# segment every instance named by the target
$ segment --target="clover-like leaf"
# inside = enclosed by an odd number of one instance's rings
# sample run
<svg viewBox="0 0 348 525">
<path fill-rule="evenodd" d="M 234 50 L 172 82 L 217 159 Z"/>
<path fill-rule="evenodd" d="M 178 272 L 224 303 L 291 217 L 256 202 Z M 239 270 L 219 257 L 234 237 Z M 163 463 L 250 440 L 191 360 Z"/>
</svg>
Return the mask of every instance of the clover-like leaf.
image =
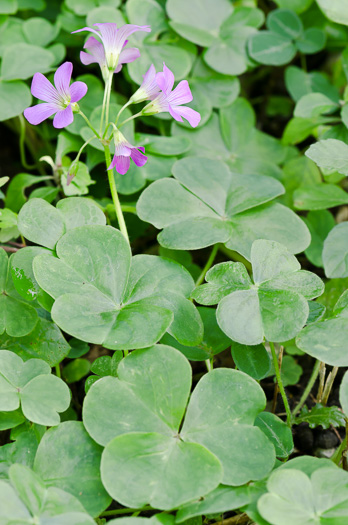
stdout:
<svg viewBox="0 0 348 525">
<path fill-rule="evenodd" d="M 48 426 L 58 425 L 60 421 L 59 412 L 64 412 L 68 407 L 70 403 L 70 391 L 66 384 L 59 378 L 51 374 L 51 368 L 46 362 L 40 359 L 30 359 L 25 362 L 15 354 L 6 350 L 0 350 L 0 386 L 1 394 L 0 411 L 13 411 L 21 407 L 26 418 L 35 423 Z"/>
<path fill-rule="evenodd" d="M 15 522 L 20 524 L 55 525 L 59 523 L 64 523 L 64 525 L 93 525 L 95 522 L 87 513 L 79 501 L 72 495 L 58 488 L 51 487 L 47 489 L 40 477 L 27 467 L 19 464 L 15 464 L 10 467 L 9 471 L 10 483 L 0 480 L 0 520 L 3 525 L 10 525 Z"/>
<path fill-rule="evenodd" d="M 100 463 L 102 448 L 91 439 L 85 430 L 81 422 L 73 421 L 66 421 L 55 427 L 48 430 L 44 435 L 40 443 L 35 457 L 34 470 L 43 480 L 46 486 L 52 486 L 57 487 L 75 496 L 92 516 L 97 516 L 108 507 L 111 501 L 101 482 L 100 475 Z"/>
<path fill-rule="evenodd" d="M 323 140 L 311 145 L 309 149 L 305 152 L 306 156 L 313 160 L 320 168 L 324 169 L 327 174 L 337 172 L 348 176 L 347 160 L 348 162 L 348 145 L 340 140 L 331 138 Z"/>
<path fill-rule="evenodd" d="M 202 322 L 196 309 L 188 298 L 194 287 L 194 282 L 188 271 L 175 262 L 155 256 L 139 255 L 132 258 L 129 246 L 121 232 L 109 226 L 84 226 L 70 231 L 58 242 L 56 247 L 58 258 L 42 255 L 35 258 L 33 266 L 36 279 L 41 287 L 55 299 L 51 314 L 53 319 L 64 331 L 84 341 L 100 344 L 112 349 L 126 349 L 143 348 L 157 342 L 167 330 L 182 344 L 193 345 L 199 343 L 203 335 Z"/>
<path fill-rule="evenodd" d="M 289 209 L 277 203 L 268 203 L 284 191 L 282 185 L 273 178 L 259 175 L 239 175 L 231 172 L 223 162 L 191 157 L 177 161 L 172 168 L 175 179 L 162 179 L 150 185 L 142 194 L 137 204 L 137 211 L 141 219 L 151 223 L 164 230 L 158 236 L 159 243 L 164 247 L 176 249 L 197 249 L 221 242 L 225 243 L 227 247 L 237 251 L 249 260 L 251 244 L 254 240 L 265 236 L 283 243 L 293 252 L 301 251 L 309 244 L 309 234 L 300 219 Z"/>
<path fill-rule="evenodd" d="M 241 263 L 222 263 L 215 266 L 206 274 L 207 283 L 197 288 L 192 295 L 195 300 L 204 304 L 218 304 L 217 313 L 218 326 L 233 340 L 244 345 L 256 345 L 263 342 L 264 338 L 270 341 L 281 342 L 293 338 L 304 326 L 308 318 L 309 308 L 307 301 L 321 295 L 324 289 L 324 285 L 320 278 L 311 272 L 300 270 L 300 265 L 295 257 L 282 245 L 274 241 L 262 240 L 255 240 L 251 248 L 251 259 L 254 285 L 249 277 L 245 268 Z"/>
<path fill-rule="evenodd" d="M 348 224 L 346 221 L 335 226 L 329 233 L 324 242 L 323 250 L 322 254 L 324 267 L 326 276 L 330 278 L 341 278 L 348 277 Z"/>
<path fill-rule="evenodd" d="M 287 458 L 293 450 L 294 446 L 292 435 L 292 432 L 288 425 L 274 414 L 269 412 L 263 412 L 258 415 L 255 421 L 255 425 L 261 429 L 274 445 L 277 458 Z"/>
<path fill-rule="evenodd" d="M 348 291 L 345 291 L 341 296 L 335 305 L 332 317 L 308 325 L 297 335 L 296 344 L 299 348 L 308 354 L 332 366 L 348 366 L 347 343 L 348 323 Z"/>
<path fill-rule="evenodd" d="M 323 525 L 329 523 L 342 524 L 348 519 L 348 474 L 344 470 L 327 468 L 316 470 L 310 477 L 300 470 L 290 469 L 276 470 L 270 477 L 267 483 L 268 492 L 261 496 L 257 506 L 261 516 L 273 525 L 315 525 Z"/>
<path fill-rule="evenodd" d="M 10 268 L 12 257 L 8 258 L 6 252 L 1 249 L 0 252 L 0 335 L 6 332 L 9 336 L 18 337 L 26 336 L 33 330 L 38 320 L 38 314 L 34 307 L 22 300 L 22 299 L 15 289 L 13 285 Z"/>
<path fill-rule="evenodd" d="M 260 430 L 253 426 L 255 418 L 265 405 L 264 394 L 256 382 L 241 372 L 228 369 L 217 369 L 202 378 L 196 388 L 188 405 L 185 421 L 180 429 L 191 385 L 191 371 L 188 361 L 179 351 L 167 346 L 158 345 L 149 349 L 136 351 L 122 361 L 118 368 L 118 378 L 108 377 L 98 380 L 88 391 L 83 409 L 83 418 L 86 429 L 97 442 L 106 446 L 102 459 L 102 480 L 107 490 L 117 501 L 130 506 L 139 507 L 147 503 L 162 509 L 171 509 L 203 495 L 216 487 L 220 481 L 233 485 L 240 485 L 251 479 L 260 479 L 273 467 L 275 455 L 274 447 Z M 248 447 L 248 456 L 241 453 L 242 443 Z M 202 477 L 202 472 L 210 474 Z"/>
</svg>

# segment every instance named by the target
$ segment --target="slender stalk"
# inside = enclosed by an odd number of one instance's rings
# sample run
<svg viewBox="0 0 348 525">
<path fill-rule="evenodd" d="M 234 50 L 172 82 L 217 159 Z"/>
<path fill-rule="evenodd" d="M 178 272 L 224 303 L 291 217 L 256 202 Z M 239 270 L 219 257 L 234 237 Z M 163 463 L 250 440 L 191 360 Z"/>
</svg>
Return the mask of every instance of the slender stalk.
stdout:
<svg viewBox="0 0 348 525">
<path fill-rule="evenodd" d="M 82 116 L 82 117 L 90 128 L 95 134 L 99 139 L 100 137 L 100 135 L 99 134 L 92 125 L 89 120 L 84 113 L 80 110 L 79 109 L 78 114 Z"/>
<path fill-rule="evenodd" d="M 318 403 L 321 403 L 324 387 L 326 371 L 325 363 L 321 362 L 320 361 L 319 374 L 319 385 L 318 389 L 317 398 Z"/>
<path fill-rule="evenodd" d="M 107 132 L 109 119 L 109 113 L 110 101 L 112 82 L 113 78 L 113 74 L 114 73 L 110 74 L 107 85 L 107 91 L 106 106 L 105 125 L 105 130 L 104 137 L 106 133 Z"/>
<path fill-rule="evenodd" d="M 279 391 L 279 387 L 277 382 L 275 385 L 274 392 L 272 408 L 271 412 L 274 413 L 275 413 L 277 404 L 277 400 Z M 283 354 L 284 349 L 281 345 L 280 350 L 278 356 L 278 364 L 280 371 L 282 366 Z"/>
<path fill-rule="evenodd" d="M 145 506 L 141 509 L 128 508 L 111 510 L 109 511 L 105 511 L 98 517 L 104 517 L 116 515 L 128 514 L 132 514 L 136 512 L 140 512 L 148 510 L 152 510 L 152 506 L 146 505 L 148 506 Z"/>
<path fill-rule="evenodd" d="M 330 459 L 337 465 L 339 465 L 342 458 L 343 453 L 347 450 L 347 434 L 346 436 L 334 453 L 331 457 Z"/>
<path fill-rule="evenodd" d="M 298 413 L 306 401 L 311 391 L 318 376 L 319 372 L 320 365 L 320 361 L 317 360 L 314 366 L 311 376 L 303 393 L 298 404 L 293 411 L 292 414 L 294 416 Z"/>
<path fill-rule="evenodd" d="M 108 81 L 106 81 L 104 87 L 104 93 L 103 97 L 102 110 L 100 122 L 99 131 L 100 136 L 102 136 L 103 131 L 104 115 L 105 115 L 106 101 L 107 93 Z"/>
<path fill-rule="evenodd" d="M 122 113 L 128 106 L 132 104 L 131 100 L 130 102 L 129 100 L 120 110 L 117 115 L 115 122 L 116 127 L 117 125 L 119 118 Z"/>
<path fill-rule="evenodd" d="M 118 129 L 119 129 L 125 124 L 131 120 L 132 120 L 142 115 L 142 112 L 140 112 L 135 114 L 123 121 L 118 125 Z"/>
<path fill-rule="evenodd" d="M 199 286 L 204 280 L 206 274 L 211 267 L 214 261 L 217 254 L 218 250 L 219 249 L 218 244 L 215 244 L 208 259 L 206 264 L 203 269 L 196 282 L 196 286 Z"/>
<path fill-rule="evenodd" d="M 338 371 L 338 367 L 336 366 L 337 367 L 333 367 L 332 371 L 329 374 L 326 381 L 322 398 L 322 405 L 326 405 L 336 376 Z"/>
<path fill-rule="evenodd" d="M 290 428 L 291 427 L 292 419 L 290 408 L 286 394 L 284 388 L 282 380 L 279 366 L 278 361 L 278 359 L 273 342 L 269 342 L 270 347 L 272 355 L 275 372 L 278 385 L 280 393 L 282 397 L 287 417 L 287 424 Z"/>
<path fill-rule="evenodd" d="M 56 366 L 55 364 L 55 368 L 56 376 L 60 378 L 61 378 L 61 373 L 60 366 L 58 363 Z"/>
<path fill-rule="evenodd" d="M 129 238 L 120 202 L 118 196 L 115 180 L 113 172 L 113 168 L 107 171 L 108 177 L 111 194 L 115 210 L 119 225 L 121 231 L 129 244 Z M 107 169 L 111 163 L 111 156 L 109 146 L 105 144 L 104 149 L 106 164 Z"/>
<path fill-rule="evenodd" d="M 213 370 L 213 358 L 209 358 L 211 359 L 206 359 L 205 362 L 208 373 L 209 372 Z"/>
<path fill-rule="evenodd" d="M 26 129 L 25 121 L 23 115 L 19 115 L 20 130 L 19 145 L 20 155 L 21 159 L 21 163 L 25 169 L 32 170 L 37 166 L 34 164 L 28 164 L 26 160 L 25 147 L 25 133 Z"/>
</svg>

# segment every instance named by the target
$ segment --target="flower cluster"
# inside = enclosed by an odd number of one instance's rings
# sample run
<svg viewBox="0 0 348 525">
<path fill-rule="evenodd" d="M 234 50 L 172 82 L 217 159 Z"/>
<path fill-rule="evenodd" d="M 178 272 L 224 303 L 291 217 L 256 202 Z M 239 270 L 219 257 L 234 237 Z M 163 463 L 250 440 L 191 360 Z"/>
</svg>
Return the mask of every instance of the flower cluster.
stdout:
<svg viewBox="0 0 348 525">
<path fill-rule="evenodd" d="M 86 65 L 98 62 L 105 84 L 105 93 L 102 116 L 101 127 L 106 113 L 105 129 L 98 134 L 77 104 L 87 92 L 87 87 L 85 83 L 77 81 L 70 85 L 73 67 L 71 62 L 66 62 L 59 67 L 54 76 L 54 86 L 42 73 L 36 73 L 33 78 L 31 89 L 32 95 L 44 103 L 25 109 L 24 115 L 30 124 L 37 125 L 54 115 L 53 126 L 57 128 L 64 128 L 73 122 L 74 113 L 81 114 L 93 131 L 98 139 L 105 143 L 105 136 L 111 123 L 113 127 L 112 137 L 115 145 L 115 153 L 108 170 L 115 168 L 118 173 L 125 174 L 130 166 L 130 158 L 138 166 L 143 166 L 147 160 L 144 148 L 132 146 L 118 129 L 127 121 L 108 123 L 108 110 L 112 77 L 121 70 L 123 64 L 132 62 L 141 56 L 137 48 L 127 47 L 128 42 L 127 38 L 135 32 L 140 31 L 149 32 L 151 27 L 128 24 L 118 28 L 115 23 L 99 23 L 94 25 L 97 29 L 86 27 L 73 32 L 91 31 L 98 39 L 90 35 L 84 46 L 85 51 L 80 52 L 81 62 Z M 183 80 L 173 89 L 175 80 L 173 72 L 163 63 L 163 72 L 157 72 L 153 63 L 143 77 L 143 81 L 141 85 L 119 112 L 118 118 L 127 106 L 143 102 L 150 101 L 139 113 L 130 118 L 138 116 L 149 116 L 164 112 L 168 112 L 177 121 L 182 122 L 184 117 L 193 128 L 199 124 L 201 118 L 199 113 L 191 108 L 183 105 L 192 101 L 193 97 L 187 81 Z M 69 183 L 72 178 L 70 174 Z"/>
</svg>

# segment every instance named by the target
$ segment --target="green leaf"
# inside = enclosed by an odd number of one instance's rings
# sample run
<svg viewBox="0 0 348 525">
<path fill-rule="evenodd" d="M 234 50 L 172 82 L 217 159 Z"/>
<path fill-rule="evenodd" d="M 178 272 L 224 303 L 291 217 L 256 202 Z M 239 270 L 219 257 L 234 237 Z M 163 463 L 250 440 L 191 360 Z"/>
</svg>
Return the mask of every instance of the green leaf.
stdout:
<svg viewBox="0 0 348 525">
<path fill-rule="evenodd" d="M 25 189 L 31 186 L 39 183 L 43 181 L 53 178 L 49 176 L 42 176 L 30 175 L 25 173 L 21 173 L 12 178 L 8 186 L 5 200 L 5 204 L 7 208 L 9 208 L 15 212 L 19 212 L 19 211 L 25 203 L 27 199 L 24 192 Z"/>
<path fill-rule="evenodd" d="M 67 525 L 91 525 L 95 522 L 85 511 L 83 507 L 75 497 L 57 488 L 51 487 L 46 489 L 42 480 L 32 471 L 28 467 L 18 464 L 13 464 L 9 470 L 10 484 L 4 481 L 0 480 L 0 519 L 7 525 L 14 521 L 23 525 L 33 523 L 33 518 L 40 524 L 54 525 L 56 523 L 63 523 Z"/>
<path fill-rule="evenodd" d="M 262 517 L 274 525 L 293 525 L 296 521 L 296 525 L 304 525 L 313 524 L 323 525 L 327 523 L 343 523 L 348 516 L 347 500 L 348 494 L 348 476 L 346 472 L 340 469 L 325 468 L 316 470 L 310 477 L 298 470 L 290 469 L 276 470 L 267 481 L 267 493 L 260 497 L 257 506 Z"/>
<path fill-rule="evenodd" d="M 274 445 L 277 458 L 287 458 L 293 450 L 294 446 L 291 430 L 285 422 L 284 422 L 274 414 L 269 412 L 263 412 L 258 415 L 255 421 L 255 425 L 261 429 Z"/>
<path fill-rule="evenodd" d="M 0 72 L 2 80 L 13 80 L 22 79 L 24 80 L 31 77 L 37 72 L 45 73 L 50 70 L 55 61 L 54 55 L 49 51 L 39 46 L 23 43 L 15 43 L 15 44 L 6 48 L 2 56 L 1 73 Z"/>
<path fill-rule="evenodd" d="M 291 9 L 297 13 L 301 13 L 309 8 L 313 1 L 314 0 L 275 0 L 275 2 L 280 8 Z"/>
<path fill-rule="evenodd" d="M 192 277 L 181 265 L 159 257 L 140 255 L 133 258 L 130 272 L 131 256 L 129 246 L 120 232 L 108 226 L 85 226 L 68 232 L 57 245 L 58 260 L 44 256 L 36 257 L 34 264 L 34 273 L 41 287 L 45 290 L 56 300 L 52 309 L 52 317 L 59 326 L 72 335 L 84 341 L 101 343 L 111 349 L 143 348 L 158 341 L 167 329 L 181 344 L 196 345 L 202 338 L 203 327 L 198 312 L 188 298 L 194 286 Z"/>
<path fill-rule="evenodd" d="M 283 189 L 279 182 L 272 178 L 259 175 L 239 175 L 230 172 L 224 163 L 207 159 L 190 157 L 177 161 L 173 167 L 173 172 L 176 179 L 162 179 L 150 185 L 142 194 L 137 204 L 137 213 L 141 219 L 152 223 L 158 228 L 164 228 L 158 238 L 163 247 L 175 249 L 198 249 L 219 242 L 225 242 L 227 247 L 239 252 L 246 258 L 250 258 L 250 248 L 254 239 L 268 235 L 276 240 L 282 241 L 293 251 L 297 251 L 296 244 L 308 243 L 307 234 L 299 224 L 299 220 L 287 209 L 278 204 L 265 204 L 282 193 Z M 275 219 L 277 224 L 275 229 Z"/>
<path fill-rule="evenodd" d="M 318 52 L 324 49 L 326 41 L 326 36 L 325 32 L 318 28 L 314 27 L 309 27 L 311 28 L 306 29 L 302 35 L 296 40 L 296 45 L 299 51 L 305 54 L 313 54 Z"/>
<path fill-rule="evenodd" d="M 89 513 L 93 516 L 97 516 L 107 508 L 111 501 L 101 482 L 100 475 L 100 464 L 102 448 L 91 439 L 85 430 L 81 422 L 67 421 L 54 428 L 49 429 L 44 435 L 40 443 L 35 459 L 34 470 L 43 480 L 47 487 L 57 487 L 75 496 Z"/>
<path fill-rule="evenodd" d="M 212 44 L 219 31 L 221 24 L 232 12 L 232 7 L 228 0 L 218 0 L 214 7 L 209 0 L 195 0 L 188 3 L 184 0 L 168 0 L 166 6 L 167 13 L 171 20 L 171 27 L 183 37 L 201 46 L 208 46 Z"/>
<path fill-rule="evenodd" d="M 324 74 L 315 71 L 310 73 L 307 73 L 298 67 L 290 66 L 286 69 L 285 76 L 285 80 L 286 86 L 292 98 L 297 102 L 305 95 L 311 93 L 321 93 L 336 103 L 338 103 L 340 99 L 339 93 L 336 87 L 332 85 L 328 79 Z"/>
<path fill-rule="evenodd" d="M 321 93 L 309 93 L 300 98 L 297 103 L 295 107 L 294 114 L 295 117 L 308 118 L 317 117 L 323 114 L 331 113 L 338 109 L 338 104 L 332 100 L 332 99 Z"/>
<path fill-rule="evenodd" d="M 341 382 L 339 393 L 339 400 L 346 418 L 347 418 L 348 410 L 348 376 L 347 372 L 346 372 L 343 377 L 342 381 Z"/>
<path fill-rule="evenodd" d="M 276 9 L 278 10 L 271 11 L 267 18 L 267 28 L 271 31 L 275 33 L 286 37 L 293 40 L 297 39 L 301 35 L 303 28 L 301 20 L 296 14 L 293 10 L 287 9 Z"/>
<path fill-rule="evenodd" d="M 3 14 L 15 14 L 18 8 L 17 1 L 18 0 L 1 0 L 0 3 L 0 13 Z"/>
<path fill-rule="evenodd" d="M 268 65 L 280 66 L 288 63 L 293 59 L 296 54 L 296 48 L 288 36 L 268 31 L 262 31 L 250 36 L 248 43 L 248 49 L 251 56 L 255 61 Z"/>
<path fill-rule="evenodd" d="M 302 350 L 308 354 L 332 366 L 348 366 L 348 361 L 346 347 L 346 335 L 348 328 L 348 306 L 345 302 L 347 294 L 343 293 L 334 308 L 332 317 L 324 320 L 313 323 L 304 328 L 298 335 L 296 339 L 296 345 Z"/>
<path fill-rule="evenodd" d="M 177 438 L 156 433 L 148 433 L 135 432 L 118 436 L 107 445 L 102 455 L 101 470 L 103 484 L 112 496 L 124 505 L 139 508 L 149 502 L 154 507 L 169 510 L 178 506 L 206 493 L 218 484 L 221 478 L 221 467 L 217 458 L 204 447 L 196 443 L 186 443 Z M 199 473 L 203 471 L 207 474 L 203 478 Z M 132 492 L 127 488 L 131 484 Z"/>
<path fill-rule="evenodd" d="M 309 261 L 316 266 L 323 267 L 322 254 L 324 242 L 329 233 L 336 224 L 334 218 L 330 212 L 326 210 L 321 210 L 319 211 L 310 211 L 305 219 L 304 219 L 308 227 L 311 234 L 311 244 L 305 251 L 306 256 Z"/>
<path fill-rule="evenodd" d="M 55 376 L 51 375 L 51 370 L 49 365 L 42 360 L 38 359 L 31 359 L 24 364 L 22 359 L 10 351 L 2 350 L 0 353 L 0 381 L 3 394 L 0 407 L 0 410 L 7 411 L 16 410 L 21 405 L 23 413 L 30 421 L 43 425 L 50 426 L 59 424 L 60 419 L 58 413 L 66 410 L 70 403 L 70 392 L 68 388 L 62 380 Z"/>
<path fill-rule="evenodd" d="M 329 233 L 325 241 L 322 254 L 324 267 L 326 276 L 330 278 L 341 278 L 348 277 L 348 224 L 346 221 L 335 226 Z"/>
<path fill-rule="evenodd" d="M 284 388 L 289 385 L 296 385 L 299 381 L 303 371 L 302 367 L 298 364 L 292 356 L 285 355 L 282 360 L 281 375 Z"/>
<path fill-rule="evenodd" d="M 248 346 L 233 342 L 231 347 L 232 357 L 238 369 L 252 377 L 253 379 L 260 380 L 267 376 L 271 369 L 271 359 L 265 347 L 261 344 L 253 346 Z"/>
<path fill-rule="evenodd" d="M 28 43 L 43 47 L 47 46 L 50 43 L 56 38 L 59 32 L 59 25 L 54 26 L 47 20 L 43 18 L 36 17 L 32 17 L 25 21 L 22 26 L 23 32 L 28 42 Z"/>
<path fill-rule="evenodd" d="M 16 354 L 24 360 L 35 358 L 43 359 L 52 367 L 61 362 L 68 354 L 70 350 L 70 345 L 66 341 L 58 327 L 52 322 L 40 317 L 34 329 L 27 336 L 21 337 L 11 337 L 5 334 L 0 336 L 0 347 Z"/>
<path fill-rule="evenodd" d="M 0 250 L 0 334 L 6 333 L 12 337 L 20 337 L 25 336 L 33 330 L 38 320 L 38 316 L 36 311 L 32 306 L 21 300 L 21 298 L 14 289 L 10 270 L 11 264 L 11 258 L 8 258 L 5 250 Z"/>
<path fill-rule="evenodd" d="M 333 139 L 328 139 L 326 140 L 322 140 L 310 146 L 310 147 L 305 154 L 310 158 L 321 168 L 325 170 L 328 174 L 336 172 L 340 173 L 344 175 L 348 175 L 348 170 L 347 166 L 348 158 L 348 145 L 339 140 Z"/>
<path fill-rule="evenodd" d="M 32 242 L 36 243 L 53 250 L 60 237 L 64 234 L 65 230 L 64 222 L 58 210 L 42 199 L 30 199 L 22 208 L 18 217 L 18 227 L 23 236 Z"/>
<path fill-rule="evenodd" d="M 264 337 L 270 341 L 280 342 L 291 339 L 299 332 L 306 322 L 309 311 L 307 299 L 312 299 L 318 296 L 323 292 L 324 286 L 322 282 L 316 275 L 309 272 L 300 270 L 300 266 L 295 257 L 288 252 L 285 247 L 273 241 L 259 240 L 253 243 L 251 250 L 251 259 L 253 271 L 254 285 L 241 271 L 241 263 L 223 263 L 215 266 L 207 274 L 207 280 L 213 282 L 207 285 L 203 285 L 196 290 L 193 296 L 199 302 L 201 296 L 204 304 L 213 304 L 218 301 L 217 318 L 219 326 L 232 340 L 245 345 L 256 345 L 263 342 Z"/>
<path fill-rule="evenodd" d="M 336 23 L 341 24 L 348 25 L 348 6 L 344 4 L 338 0 L 317 0 L 318 5 L 328 19 Z"/>
<path fill-rule="evenodd" d="M 303 186 L 295 190 L 294 195 L 294 208 L 302 210 L 321 210 L 343 205 L 348 203 L 348 193 L 338 186 L 334 184 L 322 183 L 310 187 Z"/>
<path fill-rule="evenodd" d="M 310 428 L 315 428 L 321 426 L 325 429 L 331 428 L 329 426 L 340 427 L 345 426 L 346 422 L 344 415 L 338 407 L 333 406 L 328 407 L 318 403 L 309 410 L 305 405 L 299 414 L 294 421 L 294 424 L 299 424 L 304 422 L 308 423 Z"/>
<path fill-rule="evenodd" d="M 20 409 L 9 412 L 1 412 L 0 415 L 0 431 L 8 430 L 9 429 L 14 428 L 21 424 L 25 421 L 25 418 L 22 413 Z"/>
<path fill-rule="evenodd" d="M 249 491 L 247 486 L 233 487 L 223 485 L 219 485 L 218 487 L 208 494 L 196 501 L 181 506 L 176 515 L 176 523 L 181 523 L 194 517 L 198 516 L 218 513 L 218 514 L 240 508 L 249 502 Z"/>
<path fill-rule="evenodd" d="M 32 265 L 34 259 L 37 255 L 44 254 L 52 257 L 52 251 L 36 246 L 29 246 L 17 251 L 11 258 L 11 273 L 15 289 L 22 297 L 28 301 L 33 301 L 37 299 L 40 302 L 47 300 L 47 295 L 39 286 L 34 276 Z"/>
<path fill-rule="evenodd" d="M 4 121 L 19 115 L 31 104 L 32 98 L 29 87 L 23 82 L 17 81 L 10 82 L 0 81 L 0 121 Z"/>
<path fill-rule="evenodd" d="M 217 323 L 214 309 L 199 306 L 198 311 L 202 319 L 204 327 L 204 332 L 203 339 L 200 344 L 194 347 L 186 346 L 179 344 L 170 334 L 165 334 L 161 341 L 161 343 L 174 347 L 184 354 L 189 360 L 198 361 L 209 359 L 226 349 L 231 343 L 230 339 L 222 332 Z"/>
<path fill-rule="evenodd" d="M 62 375 L 64 379 L 68 384 L 80 381 L 84 377 L 89 373 L 91 367 L 90 362 L 86 359 L 80 358 L 76 358 L 67 364 L 63 369 Z"/>
</svg>

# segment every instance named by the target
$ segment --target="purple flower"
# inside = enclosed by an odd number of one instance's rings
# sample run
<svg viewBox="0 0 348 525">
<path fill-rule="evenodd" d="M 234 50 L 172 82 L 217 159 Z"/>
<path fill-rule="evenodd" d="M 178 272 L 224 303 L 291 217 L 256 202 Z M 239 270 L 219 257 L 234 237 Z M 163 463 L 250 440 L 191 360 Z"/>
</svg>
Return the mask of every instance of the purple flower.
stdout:
<svg viewBox="0 0 348 525">
<path fill-rule="evenodd" d="M 141 85 L 138 89 L 132 96 L 129 101 L 133 103 L 138 103 L 142 102 L 146 100 L 152 100 L 160 93 L 160 88 L 156 80 L 156 70 L 153 64 L 152 64 L 146 73 L 143 77 L 143 81 Z"/>
<path fill-rule="evenodd" d="M 150 26 L 142 26 L 127 24 L 117 29 L 116 23 L 98 23 L 93 25 L 99 29 L 86 27 L 73 32 L 89 31 L 97 35 L 101 42 L 92 37 L 88 39 L 84 47 L 90 53 L 81 52 L 81 60 L 84 64 L 88 64 L 96 62 L 99 63 L 103 73 L 107 67 L 108 71 L 119 72 L 123 63 L 128 63 L 133 61 L 141 55 L 137 48 L 133 48 L 123 49 L 127 43 L 127 39 L 133 32 L 140 31 L 151 32 Z"/>
<path fill-rule="evenodd" d="M 143 109 L 142 113 L 145 115 L 151 115 L 162 112 L 169 112 L 174 119 L 182 123 L 182 116 L 186 119 L 192 127 L 196 127 L 200 123 L 201 117 L 199 113 L 191 108 L 183 106 L 181 105 L 191 102 L 193 98 L 187 81 L 185 80 L 181 81 L 174 90 L 172 90 L 174 83 L 174 74 L 163 63 L 163 72 L 157 73 L 156 77 L 156 81 L 162 92 L 150 103 Z"/>
<path fill-rule="evenodd" d="M 147 161 L 147 157 L 142 153 L 146 152 L 144 147 L 138 147 L 132 146 L 122 134 L 119 130 L 114 132 L 115 152 L 113 159 L 110 165 L 107 169 L 109 170 L 115 167 L 117 172 L 123 175 L 127 172 L 130 166 L 130 160 L 131 158 L 138 167 L 143 166 Z"/>
<path fill-rule="evenodd" d="M 55 114 L 53 125 L 56 128 L 64 128 L 73 122 L 73 104 L 76 109 L 74 104 L 80 100 L 87 92 L 87 85 L 83 82 L 77 81 L 70 85 L 73 66 L 71 62 L 64 62 L 56 71 L 54 77 L 55 88 L 51 83 L 42 73 L 36 73 L 33 78 L 31 88 L 32 95 L 37 98 L 45 102 L 24 110 L 24 115 L 30 124 L 36 125 L 41 123 L 49 117 Z"/>
</svg>

